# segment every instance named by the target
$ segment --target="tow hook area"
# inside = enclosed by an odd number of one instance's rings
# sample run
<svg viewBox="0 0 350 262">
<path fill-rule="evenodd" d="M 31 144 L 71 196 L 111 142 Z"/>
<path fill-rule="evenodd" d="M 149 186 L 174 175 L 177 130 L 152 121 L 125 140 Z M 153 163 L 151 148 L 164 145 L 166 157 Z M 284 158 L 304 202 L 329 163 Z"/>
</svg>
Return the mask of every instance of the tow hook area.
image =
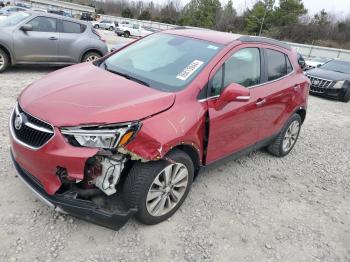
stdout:
<svg viewBox="0 0 350 262">
<path fill-rule="evenodd" d="M 117 191 L 116 186 L 120 179 L 121 174 L 126 162 L 127 158 L 125 155 L 117 153 L 112 155 L 105 156 L 101 155 L 97 155 L 93 157 L 88 159 L 86 166 L 85 171 L 84 187 L 88 189 L 94 186 L 98 188 L 108 196 L 115 194 Z"/>
</svg>

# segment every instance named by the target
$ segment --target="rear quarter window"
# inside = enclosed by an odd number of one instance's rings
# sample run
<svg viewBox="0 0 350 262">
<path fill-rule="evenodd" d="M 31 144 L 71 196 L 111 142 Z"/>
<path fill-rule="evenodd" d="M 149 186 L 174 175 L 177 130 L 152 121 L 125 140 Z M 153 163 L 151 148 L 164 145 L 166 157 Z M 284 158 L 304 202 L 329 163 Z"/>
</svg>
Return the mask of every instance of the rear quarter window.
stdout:
<svg viewBox="0 0 350 262">
<path fill-rule="evenodd" d="M 293 69 L 289 59 L 287 55 L 281 52 L 275 50 L 269 49 L 265 49 L 267 59 L 267 63 L 268 81 L 270 81 L 278 79 L 288 74 L 293 71 Z"/>
<path fill-rule="evenodd" d="M 62 23 L 62 32 L 65 33 L 73 33 L 77 34 L 82 33 L 85 31 L 86 27 L 86 25 L 81 24 L 63 20 Z"/>
</svg>

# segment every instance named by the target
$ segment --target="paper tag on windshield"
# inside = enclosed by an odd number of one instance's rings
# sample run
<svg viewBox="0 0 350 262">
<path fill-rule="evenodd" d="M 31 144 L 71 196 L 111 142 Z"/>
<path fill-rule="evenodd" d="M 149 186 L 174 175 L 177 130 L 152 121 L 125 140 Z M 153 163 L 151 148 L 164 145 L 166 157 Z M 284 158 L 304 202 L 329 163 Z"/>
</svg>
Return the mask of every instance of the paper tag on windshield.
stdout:
<svg viewBox="0 0 350 262">
<path fill-rule="evenodd" d="M 219 48 L 216 46 L 212 45 L 208 45 L 207 48 L 209 49 L 216 50 Z"/>
<path fill-rule="evenodd" d="M 189 77 L 204 63 L 203 61 L 195 60 L 192 63 L 186 67 L 183 71 L 176 76 L 176 78 L 184 81 L 188 79 L 188 77 Z"/>
</svg>

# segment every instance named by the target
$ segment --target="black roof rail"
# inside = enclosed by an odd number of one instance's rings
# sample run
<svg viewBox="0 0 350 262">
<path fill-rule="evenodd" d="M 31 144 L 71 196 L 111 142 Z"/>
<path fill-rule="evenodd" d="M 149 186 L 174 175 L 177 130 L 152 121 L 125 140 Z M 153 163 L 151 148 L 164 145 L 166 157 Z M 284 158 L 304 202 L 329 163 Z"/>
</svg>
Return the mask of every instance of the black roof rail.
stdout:
<svg viewBox="0 0 350 262">
<path fill-rule="evenodd" d="M 291 46 L 287 44 L 277 40 L 269 38 L 257 36 L 241 36 L 241 37 L 237 39 L 242 42 L 258 42 L 265 43 L 277 46 L 284 48 L 288 50 L 292 50 Z"/>
</svg>

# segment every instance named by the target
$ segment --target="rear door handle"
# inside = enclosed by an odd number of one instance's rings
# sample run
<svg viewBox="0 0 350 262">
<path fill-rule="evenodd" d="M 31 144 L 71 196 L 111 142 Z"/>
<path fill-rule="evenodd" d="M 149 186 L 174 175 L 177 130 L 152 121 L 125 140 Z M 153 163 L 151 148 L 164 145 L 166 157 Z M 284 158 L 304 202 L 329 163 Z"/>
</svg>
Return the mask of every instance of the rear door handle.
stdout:
<svg viewBox="0 0 350 262">
<path fill-rule="evenodd" d="M 58 40 L 58 38 L 56 37 L 49 37 L 49 40 Z"/>
<path fill-rule="evenodd" d="M 266 99 L 259 98 L 256 103 L 257 106 L 263 105 L 266 101 Z"/>
</svg>

